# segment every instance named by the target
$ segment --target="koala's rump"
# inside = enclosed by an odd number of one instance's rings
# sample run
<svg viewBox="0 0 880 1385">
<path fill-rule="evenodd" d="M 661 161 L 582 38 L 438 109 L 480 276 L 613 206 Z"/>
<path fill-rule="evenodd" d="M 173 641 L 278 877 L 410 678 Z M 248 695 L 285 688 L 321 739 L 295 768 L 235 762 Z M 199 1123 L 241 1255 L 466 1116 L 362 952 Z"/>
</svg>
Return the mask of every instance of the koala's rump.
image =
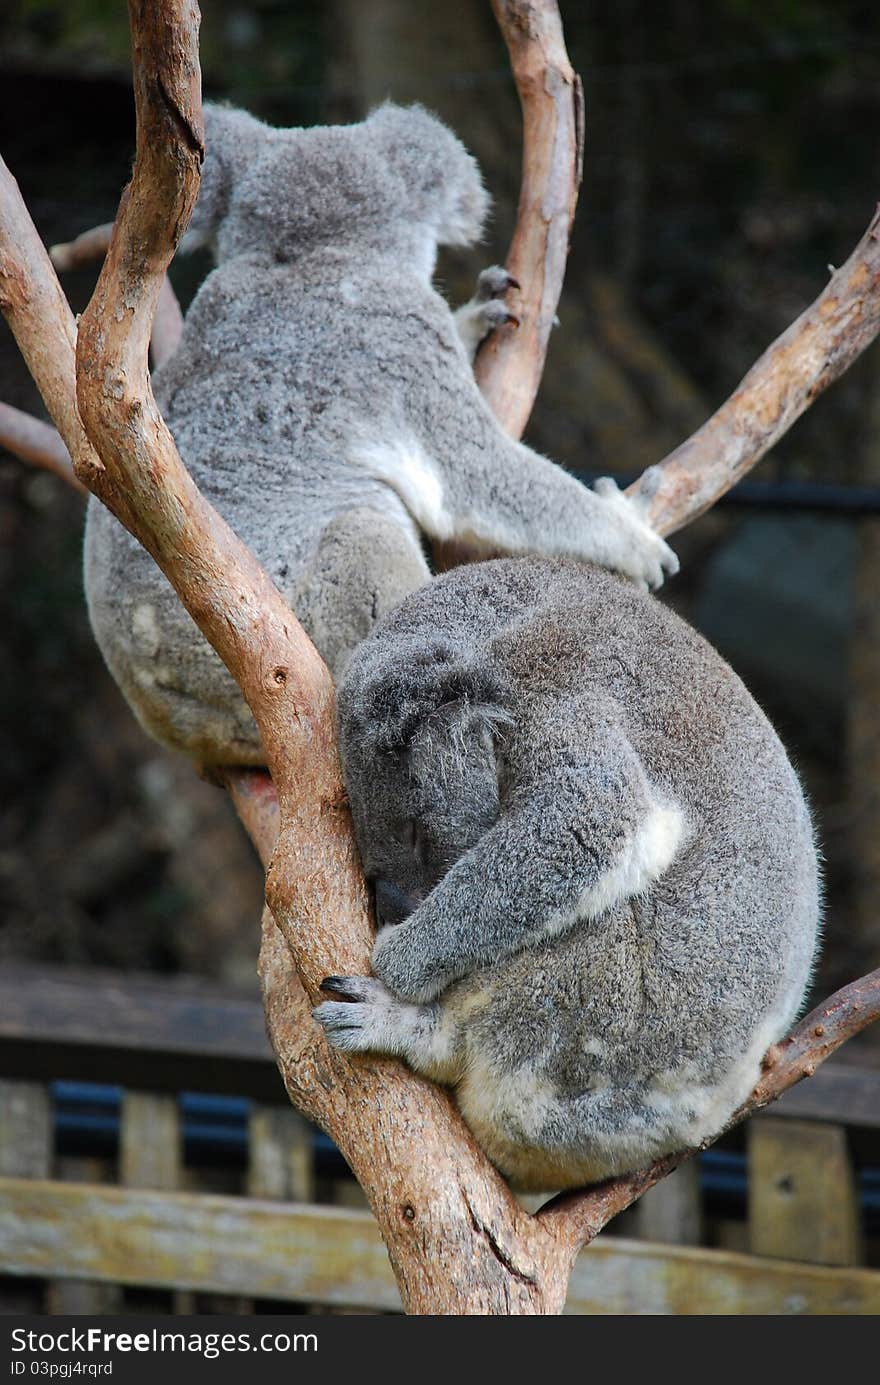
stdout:
<svg viewBox="0 0 880 1385">
<path fill-rule="evenodd" d="M 541 1189 L 574 1186 L 640 1167 L 657 1157 L 714 1135 L 754 1086 L 765 1050 L 788 1029 L 799 1008 L 811 967 L 818 909 L 815 876 L 806 868 L 792 889 L 761 888 L 756 878 L 741 889 L 736 870 L 695 847 L 644 895 L 628 900 L 561 936 L 530 947 L 454 985 L 440 999 L 446 1021 L 457 1025 L 463 1060 L 456 1095 L 469 1126 L 498 1166 L 520 1187 Z M 809 845 L 793 821 L 794 852 Z"/>
</svg>

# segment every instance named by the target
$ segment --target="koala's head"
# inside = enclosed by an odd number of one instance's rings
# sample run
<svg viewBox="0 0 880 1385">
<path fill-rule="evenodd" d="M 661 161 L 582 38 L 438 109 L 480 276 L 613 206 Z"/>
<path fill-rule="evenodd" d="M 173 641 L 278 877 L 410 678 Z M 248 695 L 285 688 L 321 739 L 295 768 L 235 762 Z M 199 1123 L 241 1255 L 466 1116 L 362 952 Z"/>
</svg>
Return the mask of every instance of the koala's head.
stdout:
<svg viewBox="0 0 880 1385">
<path fill-rule="evenodd" d="M 338 722 L 343 771 L 365 872 L 374 885 L 380 923 L 398 923 L 429 893 L 450 867 L 490 829 L 499 814 L 499 751 L 513 720 L 505 708 L 505 693 L 494 676 L 440 640 L 427 644 L 380 633 L 361 644 L 347 667 L 338 691 Z"/>
<path fill-rule="evenodd" d="M 275 130 L 242 111 L 207 104 L 205 108 L 206 154 L 199 196 L 184 248 L 208 244 L 221 262 L 238 254 L 259 254 L 283 263 L 323 246 L 350 247 L 398 256 L 431 274 L 437 245 L 469 245 L 479 237 L 489 204 L 477 166 L 456 137 L 440 121 L 418 106 L 401 107 L 388 103 L 356 125 Z"/>
</svg>

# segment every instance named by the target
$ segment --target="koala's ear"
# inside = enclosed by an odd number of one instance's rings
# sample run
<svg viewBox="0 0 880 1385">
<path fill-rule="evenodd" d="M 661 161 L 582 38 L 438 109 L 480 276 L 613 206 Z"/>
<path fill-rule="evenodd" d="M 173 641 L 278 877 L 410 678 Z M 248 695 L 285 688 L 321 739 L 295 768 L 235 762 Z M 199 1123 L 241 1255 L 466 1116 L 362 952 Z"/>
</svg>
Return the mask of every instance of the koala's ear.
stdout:
<svg viewBox="0 0 880 1385">
<path fill-rule="evenodd" d="M 243 178 L 261 150 L 273 136 L 274 131 L 245 111 L 206 102 L 204 109 L 206 149 L 198 197 L 189 226 L 180 245 L 184 252 L 204 247 L 216 248 L 217 230 L 227 214 L 234 185 Z"/>
<path fill-rule="evenodd" d="M 477 763 L 482 765 L 495 783 L 498 746 L 513 724 L 513 717 L 497 702 L 461 700 L 443 702 L 415 727 L 408 745 L 410 768 L 416 779 L 424 778 L 434 782 L 439 778 L 449 783 L 472 772 Z"/>
<path fill-rule="evenodd" d="M 358 649 L 343 678 L 339 690 L 340 729 L 343 739 L 352 738 L 382 754 L 407 748 L 419 728 L 433 722 L 439 734 L 444 726 L 443 708 L 454 708 L 452 715 L 459 724 L 465 714 L 470 722 L 478 721 L 487 734 L 493 736 L 513 722 L 506 708 L 506 692 L 497 674 L 486 665 L 467 658 L 443 640 L 396 643 L 391 658 L 382 642 L 368 640 Z"/>
<path fill-rule="evenodd" d="M 440 120 L 418 105 L 407 107 L 386 103 L 372 112 L 366 123 L 372 140 L 381 151 L 391 169 L 402 181 L 406 190 L 408 210 L 412 218 L 429 224 L 439 245 L 466 246 L 475 243 L 481 236 L 490 203 L 477 163 L 457 138 Z"/>
</svg>

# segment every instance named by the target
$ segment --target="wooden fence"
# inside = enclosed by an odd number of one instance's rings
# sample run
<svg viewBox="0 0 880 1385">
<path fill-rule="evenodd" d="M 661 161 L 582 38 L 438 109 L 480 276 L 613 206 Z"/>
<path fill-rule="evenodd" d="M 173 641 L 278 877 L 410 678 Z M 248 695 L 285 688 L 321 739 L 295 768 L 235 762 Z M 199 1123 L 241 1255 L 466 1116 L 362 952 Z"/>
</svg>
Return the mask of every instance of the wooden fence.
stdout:
<svg viewBox="0 0 880 1385">
<path fill-rule="evenodd" d="M 0 1309 L 98 1314 L 143 1309 L 182 1313 L 214 1311 L 382 1312 L 400 1310 L 394 1281 L 374 1223 L 352 1179 L 318 1172 L 313 1130 L 289 1107 L 268 1047 L 259 1002 L 224 995 L 213 988 L 101 973 L 8 968 L 0 981 Z M 631 1212 L 581 1256 L 572 1279 L 567 1311 L 584 1314 L 880 1314 L 880 1270 L 866 1267 L 876 1250 L 867 1244 L 851 1150 L 852 1137 L 880 1164 L 880 1069 L 841 1060 L 829 1063 L 747 1127 L 748 1207 L 745 1219 L 705 1218 L 698 1164 L 687 1165 L 649 1194 Z M 183 1159 L 179 1092 L 229 1093 L 250 1099 L 245 1168 L 214 1175 L 228 1186 L 214 1190 Z M 50 1084 L 62 1079 L 122 1085 L 118 1156 L 57 1154 Z"/>
</svg>

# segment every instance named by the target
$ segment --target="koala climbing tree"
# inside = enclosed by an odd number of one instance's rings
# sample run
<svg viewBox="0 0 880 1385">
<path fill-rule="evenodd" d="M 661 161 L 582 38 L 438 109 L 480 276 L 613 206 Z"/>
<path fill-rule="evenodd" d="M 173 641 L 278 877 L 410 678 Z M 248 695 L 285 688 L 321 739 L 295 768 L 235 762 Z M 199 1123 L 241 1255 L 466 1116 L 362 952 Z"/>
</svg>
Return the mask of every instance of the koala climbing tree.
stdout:
<svg viewBox="0 0 880 1385">
<path fill-rule="evenodd" d="M 485 552 L 558 554 L 601 563 L 654 588 L 678 565 L 669 547 L 641 518 L 648 497 L 626 498 L 608 477 L 590 490 L 503 431 L 476 386 L 469 363 L 476 342 L 510 313 L 498 296 L 509 280 L 497 267 L 481 275 L 476 298 L 455 317 L 431 285 L 438 245 L 469 245 L 479 236 L 489 204 L 476 164 L 455 136 L 428 111 L 385 103 L 359 124 L 275 130 L 242 111 L 206 106 L 207 151 L 197 203 L 184 243 L 211 245 L 218 263 L 194 298 L 178 349 L 154 377 L 155 395 L 195 482 L 246 543 L 292 608 L 334 676 L 377 621 L 430 577 L 422 543 L 447 539 Z M 85 586 L 93 630 L 114 677 L 145 727 L 159 740 L 205 764 L 264 764 L 259 735 L 236 683 L 194 626 L 156 565 L 102 503 L 91 500 L 86 523 Z"/>
<path fill-rule="evenodd" d="M 203 148 L 197 53 L 197 10 L 184 0 L 168 0 L 160 6 L 131 5 L 138 128 L 138 156 L 95 295 L 77 328 L 12 180 L 4 171 L 0 193 L 0 293 L 4 310 L 82 482 L 102 500 L 151 553 L 199 626 L 237 680 L 260 730 L 278 797 L 267 795 L 265 779 L 243 770 L 228 781 L 241 815 L 269 861 L 261 970 L 269 1028 L 291 1099 L 335 1138 L 371 1199 L 408 1312 L 503 1314 L 559 1312 L 573 1259 L 604 1224 L 686 1156 L 672 1154 L 643 1172 L 558 1197 L 533 1216 L 525 1212 L 475 1145 L 443 1091 L 382 1058 L 351 1060 L 327 1046 L 310 1012 L 323 976 L 366 974 L 371 939 L 365 892 L 342 793 L 333 733 L 333 689 L 328 671 L 280 595 L 254 558 L 205 501 L 184 469 L 152 395 L 147 364 L 150 327 L 164 272 L 195 201 Z M 649 505 L 664 533 L 687 521 L 769 445 L 880 329 L 880 223 L 876 221 L 810 311 L 768 352 L 729 403 L 666 465 Z M 535 149 L 531 102 L 549 102 L 540 148 L 569 149 L 568 210 L 573 202 L 575 146 L 574 80 L 564 54 L 555 4 L 496 2 L 526 103 L 527 149 Z M 875 973 L 831 998 L 768 1055 L 759 1083 L 738 1114 L 769 1102 L 880 1012 L 880 974 Z M 527 304 L 521 341 L 497 348 L 496 365 L 511 351 L 535 351 Z M 524 179 L 558 176 L 553 160 L 535 160 Z M 564 216 L 565 197 L 523 202 Z M 529 265 L 510 262 L 511 273 L 528 286 Z M 546 301 L 545 261 L 534 274 Z M 715 453 L 710 466 L 700 448 L 710 439 Z"/>
</svg>

